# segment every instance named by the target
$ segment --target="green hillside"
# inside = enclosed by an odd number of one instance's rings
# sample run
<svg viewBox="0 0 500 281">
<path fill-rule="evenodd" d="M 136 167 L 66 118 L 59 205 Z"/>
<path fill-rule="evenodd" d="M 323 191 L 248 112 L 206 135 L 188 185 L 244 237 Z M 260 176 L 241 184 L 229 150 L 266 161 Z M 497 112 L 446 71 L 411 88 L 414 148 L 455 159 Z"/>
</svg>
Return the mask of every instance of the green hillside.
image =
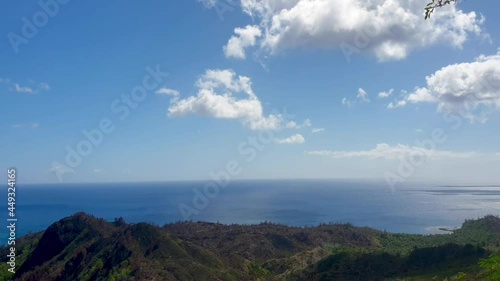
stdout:
<svg viewBox="0 0 500 281">
<path fill-rule="evenodd" d="M 493 216 L 466 221 L 461 228 L 449 234 L 429 235 L 396 234 L 345 224 L 326 224 L 315 227 L 291 227 L 269 223 L 254 225 L 228 225 L 200 222 L 179 222 L 160 227 L 144 223 L 127 224 L 121 218 L 111 223 L 83 213 L 79 213 L 54 223 L 43 232 L 29 235 L 17 241 L 17 270 L 15 275 L 7 272 L 7 248 L 0 249 L 2 260 L 0 280 L 69 281 L 82 280 L 279 280 L 498 280 L 498 255 L 492 255 L 498 251 L 500 239 L 500 218 Z"/>
</svg>

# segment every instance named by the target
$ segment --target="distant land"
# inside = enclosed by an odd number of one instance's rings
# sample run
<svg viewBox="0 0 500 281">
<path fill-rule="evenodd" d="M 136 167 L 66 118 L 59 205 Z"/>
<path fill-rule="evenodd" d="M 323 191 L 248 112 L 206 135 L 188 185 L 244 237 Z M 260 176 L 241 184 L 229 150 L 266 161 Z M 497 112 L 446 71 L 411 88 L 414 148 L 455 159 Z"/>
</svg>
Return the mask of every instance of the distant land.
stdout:
<svg viewBox="0 0 500 281">
<path fill-rule="evenodd" d="M 201 222 L 180 222 L 167 224 L 162 227 L 146 223 L 126 223 L 121 217 L 109 222 L 84 213 L 77 213 L 52 224 L 43 232 L 33 233 L 19 239 L 17 245 L 16 274 L 7 272 L 9 247 L 0 248 L 2 260 L 0 280 L 64 281 L 87 280 L 163 280 L 171 281 L 236 280 L 309 280 L 469 280 L 497 280 L 495 276 L 499 258 L 500 240 L 500 218 L 490 215 L 480 219 L 465 221 L 460 229 L 453 230 L 448 234 L 427 235 L 390 233 L 366 227 L 356 227 L 350 224 L 322 224 L 315 227 L 293 227 L 265 222 L 254 225 L 225 224 Z"/>
</svg>

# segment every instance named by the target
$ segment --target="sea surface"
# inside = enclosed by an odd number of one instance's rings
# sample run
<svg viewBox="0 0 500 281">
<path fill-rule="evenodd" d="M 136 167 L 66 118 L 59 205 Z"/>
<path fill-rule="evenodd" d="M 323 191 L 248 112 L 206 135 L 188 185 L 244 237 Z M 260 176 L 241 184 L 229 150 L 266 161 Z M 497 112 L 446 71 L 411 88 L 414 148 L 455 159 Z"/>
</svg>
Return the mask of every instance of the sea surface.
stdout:
<svg viewBox="0 0 500 281">
<path fill-rule="evenodd" d="M 321 223 L 338 222 L 348 222 L 358 226 L 367 226 L 382 230 L 397 232 L 426 234 L 439 233 L 441 228 L 453 229 L 460 226 L 465 219 L 475 219 L 489 214 L 500 215 L 500 186 L 441 186 L 429 184 L 408 184 L 392 189 L 383 182 L 336 180 L 261 180 L 257 181 L 233 181 L 223 188 L 219 188 L 218 195 L 213 188 L 206 199 L 195 198 L 195 194 L 203 194 L 204 186 L 210 182 L 197 181 L 193 182 L 117 183 L 89 184 L 69 184 L 17 185 L 16 206 L 16 215 L 18 220 L 16 225 L 17 237 L 46 229 L 49 225 L 62 218 L 82 211 L 111 221 L 115 218 L 122 217 L 128 222 L 151 222 L 159 225 L 184 220 L 245 224 L 255 224 L 266 221 L 295 226 L 315 226 Z M 5 207 L 1 214 L 7 226 L 7 187 L 3 186 L 2 199 Z M 3 226 L 0 234 L 1 244 L 5 244 L 7 237 L 7 229 Z M 179 207 L 184 205 L 184 210 L 194 211 L 195 215 L 184 217 Z"/>
</svg>

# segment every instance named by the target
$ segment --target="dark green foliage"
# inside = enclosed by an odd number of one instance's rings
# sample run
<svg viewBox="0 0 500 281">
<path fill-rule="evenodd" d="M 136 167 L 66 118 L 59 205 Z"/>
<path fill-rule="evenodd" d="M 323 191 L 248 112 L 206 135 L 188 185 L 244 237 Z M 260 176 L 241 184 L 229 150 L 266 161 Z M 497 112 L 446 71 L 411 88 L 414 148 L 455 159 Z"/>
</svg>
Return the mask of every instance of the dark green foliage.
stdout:
<svg viewBox="0 0 500 281">
<path fill-rule="evenodd" d="M 475 245 L 484 246 L 496 246 L 500 241 L 500 227 L 499 218 L 495 216 L 490 215 L 481 219 L 475 220 L 466 220 L 463 224 L 461 228 L 453 232 L 453 236 L 456 237 L 456 240 L 461 243 L 470 243 Z"/>
<path fill-rule="evenodd" d="M 160 280 L 215 280 L 224 278 L 226 280 L 237 280 L 244 274 L 226 264 L 216 255 L 188 242 L 181 241 L 157 227 L 145 223 L 135 224 L 111 223 L 83 214 L 78 214 L 53 224 L 43 233 L 38 244 L 31 252 L 14 277 L 15 280 L 32 280 L 36 281 L 51 280 L 133 280 L 147 280 L 156 278 Z"/>
<path fill-rule="evenodd" d="M 481 277 L 485 279 L 483 280 L 496 281 L 500 281 L 500 254 L 495 254 L 486 259 L 484 259 L 480 262 L 481 270 L 482 268 Z"/>
<path fill-rule="evenodd" d="M 7 272 L 6 256 L 8 248 L 0 248 L 0 280 L 72 281 L 77 280 L 194 280 L 198 281 L 221 280 L 269 280 L 432 280 L 439 281 L 498 280 L 498 255 L 487 258 L 488 252 L 497 250 L 500 236 L 500 219 L 490 215 L 482 219 L 466 221 L 461 228 L 449 234 L 429 235 L 394 234 L 345 224 L 324 224 L 317 227 L 291 227 L 270 223 L 255 225 L 226 225 L 211 223 L 180 222 L 160 227 L 148 223 L 128 224 L 122 219 L 109 222 L 81 213 L 54 223 L 43 233 L 31 234 L 18 240 L 18 270 L 15 276 Z"/>
<path fill-rule="evenodd" d="M 379 239 L 384 251 L 395 254 L 407 255 L 410 252 L 415 248 L 432 247 L 444 245 L 450 243 L 454 243 L 463 245 L 470 244 L 475 246 L 495 248 L 500 242 L 500 218 L 490 215 L 481 219 L 475 220 L 466 220 L 463 224 L 461 228 L 456 230 L 449 234 L 429 235 L 395 234 L 387 233 L 383 233 Z"/>
<path fill-rule="evenodd" d="M 320 246 L 335 244 L 358 248 L 377 249 L 376 238 L 380 232 L 369 228 L 364 228 L 343 224 L 322 225 L 317 227 L 292 227 L 276 224 L 267 223 L 258 225 L 226 225 L 200 222 L 196 223 L 184 222 L 165 225 L 163 229 L 185 241 L 191 242 L 205 248 L 220 252 L 225 258 L 237 253 L 240 259 L 242 258 L 253 261 L 263 262 L 270 259 L 286 258 L 304 251 Z"/>
<path fill-rule="evenodd" d="M 256 279 L 258 278 L 262 280 L 266 280 L 271 277 L 271 272 L 268 270 L 259 265 L 258 263 L 254 262 L 250 262 L 249 267 L 249 273 L 251 277 Z"/>
<path fill-rule="evenodd" d="M 472 263 L 476 263 L 487 254 L 484 249 L 475 247 L 471 245 L 462 246 L 455 244 L 449 244 L 443 246 L 428 248 L 416 249 L 410 253 L 408 257 L 400 257 L 385 253 L 355 254 L 344 252 L 333 255 L 319 262 L 314 266 L 308 269 L 305 274 L 305 280 L 384 280 L 388 278 L 401 276 L 402 275 L 419 273 L 431 270 L 438 272 L 451 263 L 456 263 L 458 267 Z"/>
<path fill-rule="evenodd" d="M 379 240 L 383 250 L 393 254 L 407 255 L 416 248 L 431 247 L 439 246 L 456 241 L 451 234 L 441 235 L 424 235 L 402 234 L 395 234 L 385 233 L 380 236 Z"/>
</svg>

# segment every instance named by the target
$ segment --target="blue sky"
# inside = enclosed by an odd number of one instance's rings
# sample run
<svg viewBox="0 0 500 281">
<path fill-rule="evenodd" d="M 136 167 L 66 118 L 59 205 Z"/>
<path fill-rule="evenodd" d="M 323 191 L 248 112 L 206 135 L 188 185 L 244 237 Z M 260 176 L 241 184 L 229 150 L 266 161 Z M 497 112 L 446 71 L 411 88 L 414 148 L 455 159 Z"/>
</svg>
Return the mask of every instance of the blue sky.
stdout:
<svg viewBox="0 0 500 281">
<path fill-rule="evenodd" d="M 500 180 L 500 136 L 498 132 L 500 101 L 500 26 L 497 14 L 500 3 L 481 0 L 468 1 L 436 11 L 430 20 L 423 21 L 423 1 L 326 1 L 285 0 L 199 1 L 43 1 L 4 2 L 0 11 L 0 59 L 0 95 L 3 103 L 0 112 L 0 168 L 17 167 L 21 182 L 77 182 L 194 180 L 210 178 L 210 172 L 226 171 L 228 163 L 238 163 L 239 170 L 231 178 L 376 178 L 403 181 L 418 179 L 493 183 Z M 143 79 L 149 79 L 152 86 L 140 99 L 127 103 L 122 99 L 144 86 Z M 93 145 L 84 130 L 103 133 Z M 67 161 L 72 150 L 81 161 Z M 408 161 L 410 172 L 400 172 Z M 155 70 L 169 75 L 151 76 Z"/>
</svg>

